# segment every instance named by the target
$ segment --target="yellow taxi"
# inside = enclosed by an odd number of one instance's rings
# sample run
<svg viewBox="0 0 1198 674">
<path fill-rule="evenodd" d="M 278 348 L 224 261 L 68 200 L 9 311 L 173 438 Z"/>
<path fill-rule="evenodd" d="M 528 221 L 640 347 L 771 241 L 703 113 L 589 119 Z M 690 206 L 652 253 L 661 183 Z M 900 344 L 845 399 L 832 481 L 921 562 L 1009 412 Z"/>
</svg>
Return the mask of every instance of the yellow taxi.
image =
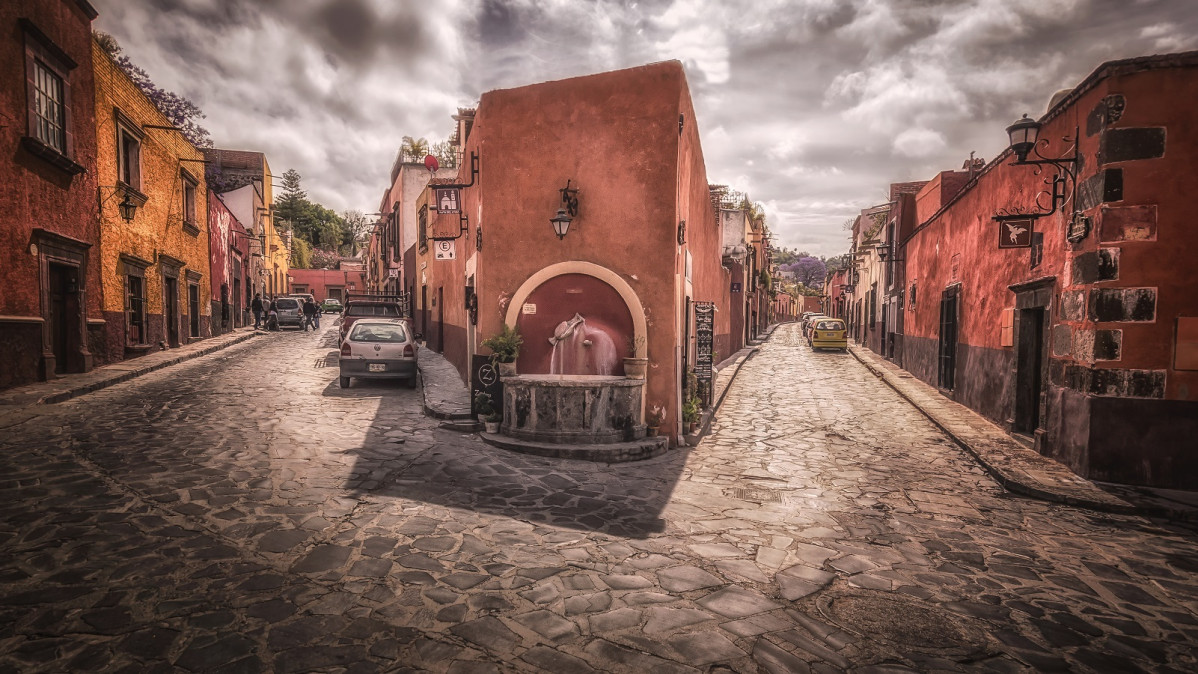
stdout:
<svg viewBox="0 0 1198 674">
<path fill-rule="evenodd" d="M 816 317 L 811 320 L 809 331 L 809 342 L 813 350 L 828 348 L 839 349 L 843 351 L 847 351 L 847 332 L 845 324 L 842 319 L 823 317 Z"/>
</svg>

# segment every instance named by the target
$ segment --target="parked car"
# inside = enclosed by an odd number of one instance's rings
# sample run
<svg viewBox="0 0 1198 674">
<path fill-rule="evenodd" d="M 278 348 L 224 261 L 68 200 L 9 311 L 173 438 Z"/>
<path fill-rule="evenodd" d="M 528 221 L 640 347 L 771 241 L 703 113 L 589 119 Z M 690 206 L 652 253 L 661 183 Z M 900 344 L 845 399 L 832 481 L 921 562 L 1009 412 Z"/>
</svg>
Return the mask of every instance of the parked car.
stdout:
<svg viewBox="0 0 1198 674">
<path fill-rule="evenodd" d="M 330 298 L 324 301 L 320 306 L 322 313 L 340 313 L 343 307 L 340 301 L 336 299 Z"/>
<path fill-rule="evenodd" d="M 819 313 L 809 316 L 803 328 L 803 335 L 810 345 L 811 337 L 811 332 L 816 322 L 820 320 L 828 317 Z"/>
<path fill-rule="evenodd" d="M 347 298 L 343 309 L 339 337 L 344 341 L 354 323 L 361 318 L 373 318 L 404 319 L 404 308 L 399 296 L 393 295 L 375 295 L 367 294 L 355 295 L 351 294 Z M 420 339 L 418 334 L 415 339 Z"/>
<path fill-rule="evenodd" d="M 813 350 L 828 348 L 833 348 L 847 351 L 847 329 L 842 319 L 823 317 L 812 321 L 812 328 L 809 334 L 809 344 Z"/>
<path fill-rule="evenodd" d="M 301 327 L 303 322 L 303 315 L 302 311 L 301 300 L 293 297 L 280 297 L 275 300 L 274 304 L 280 327 L 286 325 L 291 325 L 297 327 Z"/>
<path fill-rule="evenodd" d="M 415 387 L 417 382 L 417 350 L 414 336 L 403 319 L 383 319 L 363 318 L 354 323 L 346 338 L 341 343 L 339 361 L 340 374 L 339 383 L 342 389 L 350 388 L 351 378 L 398 378 L 405 379 L 409 387 Z"/>
</svg>

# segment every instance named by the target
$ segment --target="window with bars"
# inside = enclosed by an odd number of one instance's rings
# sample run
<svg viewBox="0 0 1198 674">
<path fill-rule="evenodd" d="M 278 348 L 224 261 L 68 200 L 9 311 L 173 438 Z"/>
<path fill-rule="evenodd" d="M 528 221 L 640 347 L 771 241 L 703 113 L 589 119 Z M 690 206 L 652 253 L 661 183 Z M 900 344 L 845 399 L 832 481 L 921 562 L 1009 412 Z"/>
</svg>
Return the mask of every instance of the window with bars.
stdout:
<svg viewBox="0 0 1198 674">
<path fill-rule="evenodd" d="M 427 206 L 421 206 L 418 217 L 418 240 L 420 252 L 426 252 L 428 244 L 427 245 L 428 236 L 427 232 L 428 226 L 428 210 Z"/>
<path fill-rule="evenodd" d="M 36 138 L 60 153 L 66 154 L 64 95 L 64 80 L 41 60 L 35 60 L 34 65 L 34 130 Z"/>
<path fill-rule="evenodd" d="M 127 276 L 127 343 L 132 346 L 147 343 L 145 305 L 146 301 L 145 294 L 145 280 L 143 276 L 132 274 Z M 139 270 L 143 275 L 145 270 Z"/>
</svg>

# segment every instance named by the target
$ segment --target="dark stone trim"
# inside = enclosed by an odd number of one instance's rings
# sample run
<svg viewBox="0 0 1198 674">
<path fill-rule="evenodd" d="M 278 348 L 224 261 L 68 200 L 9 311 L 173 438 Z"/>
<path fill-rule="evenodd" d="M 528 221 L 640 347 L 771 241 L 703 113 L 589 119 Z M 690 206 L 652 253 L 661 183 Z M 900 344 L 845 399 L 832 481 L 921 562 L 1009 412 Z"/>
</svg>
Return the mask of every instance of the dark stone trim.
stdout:
<svg viewBox="0 0 1198 674">
<path fill-rule="evenodd" d="M 143 259 L 127 253 L 119 253 L 119 260 L 129 266 L 135 267 L 143 272 L 154 264 L 153 262 Z"/>
<path fill-rule="evenodd" d="M 42 228 L 36 228 L 32 230 L 34 241 L 40 245 L 38 246 L 52 245 L 68 249 L 81 254 L 86 254 L 88 249 L 93 245 L 91 243 L 70 237 Z"/>
<path fill-rule="evenodd" d="M 22 148 L 32 155 L 45 161 L 55 168 L 60 170 L 72 176 L 86 172 L 85 167 L 75 162 L 54 148 L 31 136 L 22 136 L 20 143 Z"/>
<path fill-rule="evenodd" d="M 163 252 L 158 252 L 158 261 L 164 268 L 171 267 L 175 267 L 176 276 L 179 269 L 181 269 L 187 266 L 186 262 Z"/>
<path fill-rule="evenodd" d="M 60 67 L 64 66 L 69 70 L 77 68 L 78 64 L 50 38 L 43 32 L 30 20 L 26 18 L 19 18 L 18 23 L 24 33 L 38 42 L 40 47 L 46 50 L 52 57 L 60 62 Z"/>
</svg>

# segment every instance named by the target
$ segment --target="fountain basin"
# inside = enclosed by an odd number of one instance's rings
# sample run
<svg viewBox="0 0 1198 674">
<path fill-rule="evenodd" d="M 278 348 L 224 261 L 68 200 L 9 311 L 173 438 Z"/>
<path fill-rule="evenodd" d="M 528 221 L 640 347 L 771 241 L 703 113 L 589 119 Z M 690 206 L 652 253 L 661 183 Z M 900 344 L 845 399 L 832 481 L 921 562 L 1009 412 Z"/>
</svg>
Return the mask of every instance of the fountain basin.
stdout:
<svg viewBox="0 0 1198 674">
<path fill-rule="evenodd" d="M 565 444 L 595 444 L 618 443 L 645 437 L 645 427 L 641 421 L 644 380 L 613 376 L 579 375 L 520 375 L 503 378 L 504 390 L 502 435 L 532 441 Z"/>
</svg>

